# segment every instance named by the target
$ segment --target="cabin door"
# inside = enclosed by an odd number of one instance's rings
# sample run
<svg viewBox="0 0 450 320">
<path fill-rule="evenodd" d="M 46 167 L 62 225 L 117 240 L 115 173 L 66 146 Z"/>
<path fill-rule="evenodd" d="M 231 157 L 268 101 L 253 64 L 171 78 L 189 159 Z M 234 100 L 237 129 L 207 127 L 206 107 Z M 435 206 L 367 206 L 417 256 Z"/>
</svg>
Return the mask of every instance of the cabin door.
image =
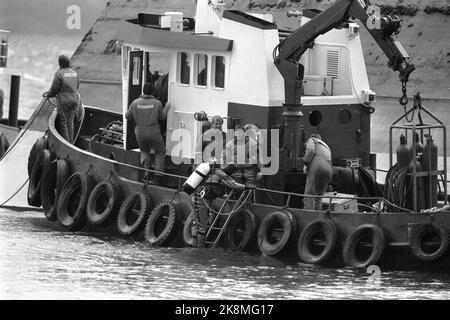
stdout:
<svg viewBox="0 0 450 320">
<path fill-rule="evenodd" d="M 129 61 L 128 88 L 128 106 L 136 99 L 140 96 L 142 92 L 143 82 L 143 58 L 144 54 L 143 51 L 131 51 L 129 54 Z M 135 133 L 135 121 L 127 121 L 126 144 L 126 150 L 139 148 L 136 138 Z"/>
</svg>

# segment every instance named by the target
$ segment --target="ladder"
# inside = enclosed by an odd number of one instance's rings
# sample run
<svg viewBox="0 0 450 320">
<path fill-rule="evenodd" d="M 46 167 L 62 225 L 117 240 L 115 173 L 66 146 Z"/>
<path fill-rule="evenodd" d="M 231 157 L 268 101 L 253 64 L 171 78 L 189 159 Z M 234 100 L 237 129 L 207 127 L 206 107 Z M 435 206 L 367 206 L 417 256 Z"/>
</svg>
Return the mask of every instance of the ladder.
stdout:
<svg viewBox="0 0 450 320">
<path fill-rule="evenodd" d="M 244 189 L 230 212 L 223 213 L 222 211 L 225 207 L 233 193 L 234 190 L 231 190 L 227 196 L 220 209 L 217 213 L 206 235 L 205 242 L 208 246 L 212 244 L 211 248 L 215 248 L 219 242 L 229 223 L 233 215 L 236 208 L 240 207 L 244 200 L 245 199 L 250 198 L 250 195 L 253 191 L 253 189 Z M 221 225 L 221 220 L 223 222 Z M 221 219 L 222 217 L 225 219 Z"/>
</svg>

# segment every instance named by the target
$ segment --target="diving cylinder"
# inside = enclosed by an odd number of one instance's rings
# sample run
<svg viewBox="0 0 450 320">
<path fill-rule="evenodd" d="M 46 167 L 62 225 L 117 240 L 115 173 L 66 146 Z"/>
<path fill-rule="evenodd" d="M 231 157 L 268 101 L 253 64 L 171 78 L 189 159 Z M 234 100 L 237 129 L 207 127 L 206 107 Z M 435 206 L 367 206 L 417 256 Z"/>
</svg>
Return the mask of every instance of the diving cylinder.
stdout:
<svg viewBox="0 0 450 320">
<path fill-rule="evenodd" d="M 400 137 L 400 144 L 396 150 L 397 158 L 397 162 L 399 166 L 399 169 L 406 167 L 410 164 L 411 160 L 411 152 L 409 148 L 406 144 L 406 137 L 402 134 Z"/>
<path fill-rule="evenodd" d="M 414 136 L 413 138 L 416 143 L 416 154 L 411 157 L 413 158 L 418 155 L 417 154 L 422 153 L 423 153 L 423 146 L 421 142 L 420 143 L 419 134 L 416 132 L 414 132 L 413 136 Z M 411 155 L 413 151 L 413 145 L 411 145 Z"/>
<path fill-rule="evenodd" d="M 186 181 L 183 185 L 181 189 L 183 191 L 190 195 L 191 194 L 195 191 L 195 190 L 208 175 L 211 169 L 210 164 L 208 163 L 201 163 L 194 171 Z"/>
<path fill-rule="evenodd" d="M 423 149 L 424 149 L 422 161 L 423 171 L 433 171 L 437 170 L 438 156 L 438 147 L 434 143 L 431 135 L 426 135 L 426 143 Z M 437 206 L 437 175 L 433 175 L 425 177 L 425 184 L 424 188 L 425 192 L 425 202 L 426 208 L 431 208 Z"/>
<path fill-rule="evenodd" d="M 417 211 L 420 212 L 420 210 L 425 209 L 425 199 L 424 182 L 423 177 L 417 177 L 416 181 L 417 193 Z M 408 192 L 406 196 L 406 208 L 413 210 L 414 208 L 414 199 L 413 183 L 412 176 L 408 176 L 406 179 L 407 183 L 405 183 L 405 187 L 407 187 Z M 413 170 L 413 165 L 415 161 L 416 167 L 416 173 L 419 173 L 423 171 L 422 165 L 419 160 L 413 159 L 410 164 L 408 168 L 408 172 L 412 174 Z"/>
</svg>

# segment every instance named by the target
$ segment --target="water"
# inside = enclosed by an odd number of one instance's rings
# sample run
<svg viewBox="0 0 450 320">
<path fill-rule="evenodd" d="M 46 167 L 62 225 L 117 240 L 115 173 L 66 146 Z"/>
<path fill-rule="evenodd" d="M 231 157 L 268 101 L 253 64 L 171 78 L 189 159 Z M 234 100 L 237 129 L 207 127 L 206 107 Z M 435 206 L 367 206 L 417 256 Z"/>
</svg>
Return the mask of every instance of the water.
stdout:
<svg viewBox="0 0 450 320">
<path fill-rule="evenodd" d="M 153 248 L 144 243 L 108 235 L 79 232 L 75 233 L 62 231 L 56 222 L 47 222 L 42 212 L 31 211 L 17 212 L 0 207 L 0 299 L 159 299 L 163 300 L 186 299 L 256 299 L 424 299 L 450 299 L 450 274 L 413 271 L 382 271 L 379 279 L 372 281 L 367 273 L 346 268 L 332 269 L 298 263 L 287 263 L 262 255 L 231 252 L 222 249 L 166 248 Z"/>
</svg>

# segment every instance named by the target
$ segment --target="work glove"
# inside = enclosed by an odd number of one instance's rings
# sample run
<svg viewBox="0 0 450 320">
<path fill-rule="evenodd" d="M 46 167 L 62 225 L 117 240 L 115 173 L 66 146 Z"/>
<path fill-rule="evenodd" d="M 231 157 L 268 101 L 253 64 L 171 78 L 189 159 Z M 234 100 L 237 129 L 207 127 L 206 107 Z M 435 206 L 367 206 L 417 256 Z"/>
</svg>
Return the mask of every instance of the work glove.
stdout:
<svg viewBox="0 0 450 320">
<path fill-rule="evenodd" d="M 304 165 L 303 170 L 304 174 L 307 174 L 305 175 L 309 174 L 309 171 L 308 166 Z"/>
</svg>

